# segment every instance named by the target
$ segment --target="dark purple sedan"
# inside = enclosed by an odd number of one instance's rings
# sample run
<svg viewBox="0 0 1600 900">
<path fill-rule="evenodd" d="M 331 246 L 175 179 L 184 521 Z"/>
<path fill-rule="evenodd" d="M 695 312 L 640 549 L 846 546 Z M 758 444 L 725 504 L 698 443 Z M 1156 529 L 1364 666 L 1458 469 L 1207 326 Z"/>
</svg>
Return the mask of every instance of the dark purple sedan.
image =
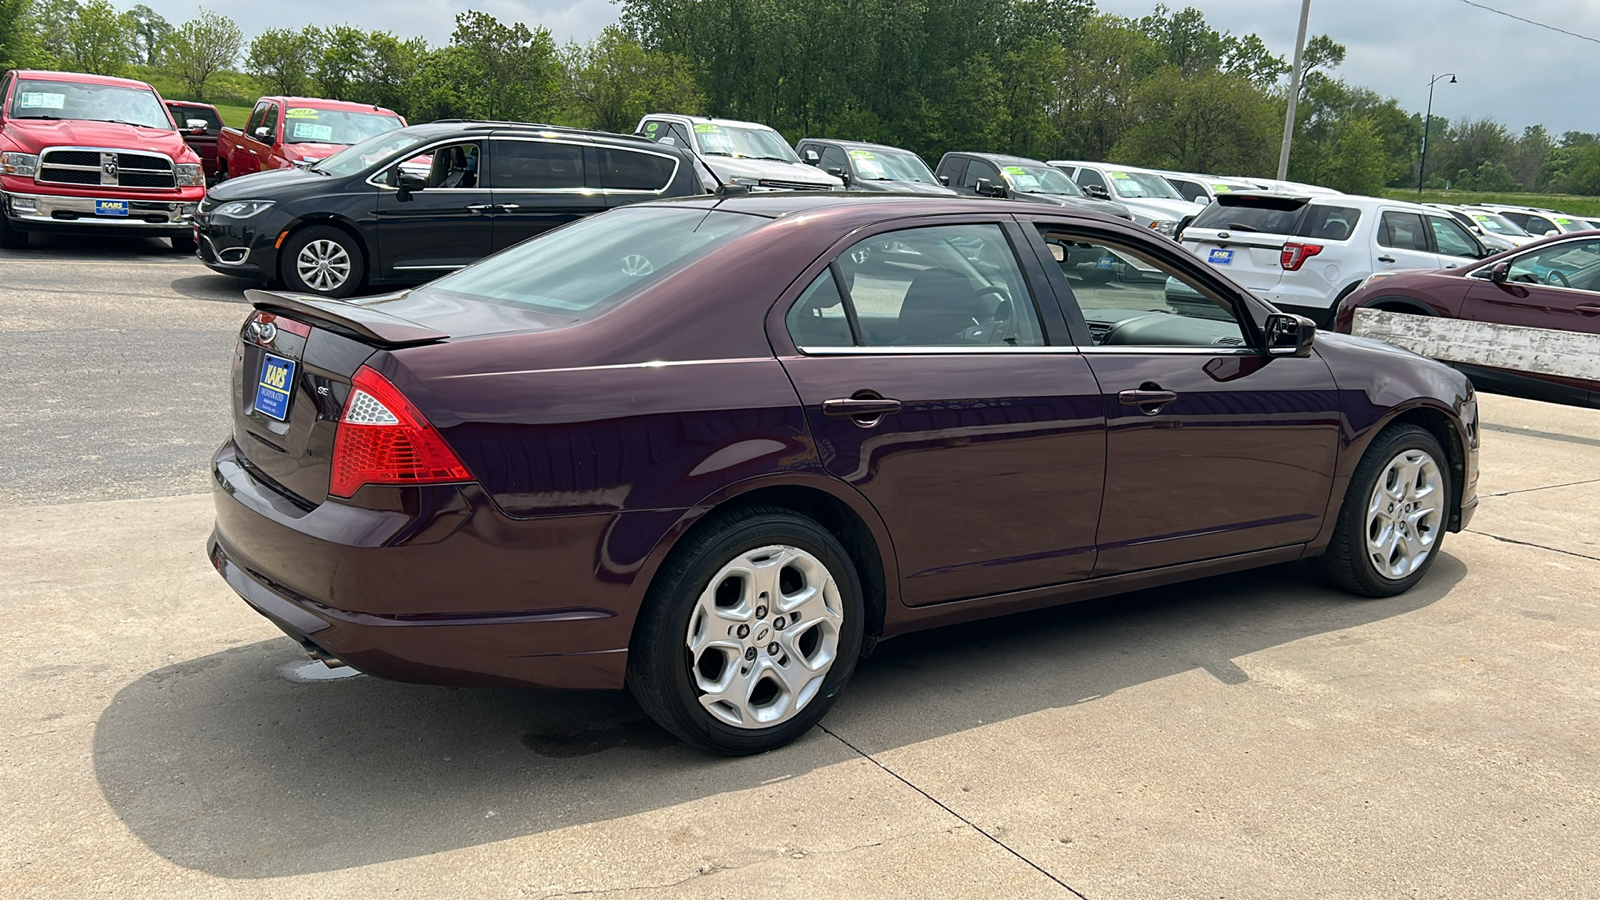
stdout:
<svg viewBox="0 0 1600 900">
<path fill-rule="evenodd" d="M 346 302 L 255 291 L 233 365 L 234 432 L 215 457 L 214 566 L 246 601 L 320 659 L 391 679 L 439 684 L 628 689 L 664 728 L 707 751 L 748 754 L 785 744 L 819 721 L 876 641 L 917 630 L 1297 559 L 1312 559 L 1333 583 L 1362 596 L 1391 596 L 1415 585 L 1476 508 L 1478 440 L 1474 392 L 1460 372 L 1378 343 L 1315 331 L 1310 321 L 1277 312 L 1167 241 L 1120 219 L 1000 201 L 833 194 L 757 194 L 633 205 L 577 222 L 412 291 Z"/>
</svg>

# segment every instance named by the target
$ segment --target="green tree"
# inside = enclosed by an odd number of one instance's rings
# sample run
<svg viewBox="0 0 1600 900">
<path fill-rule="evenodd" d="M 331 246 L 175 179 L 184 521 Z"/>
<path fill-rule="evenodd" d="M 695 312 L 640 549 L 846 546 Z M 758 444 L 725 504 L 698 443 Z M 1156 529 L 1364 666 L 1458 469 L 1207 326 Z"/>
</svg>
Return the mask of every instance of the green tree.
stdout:
<svg viewBox="0 0 1600 900">
<path fill-rule="evenodd" d="M 556 48 L 549 31 L 542 27 L 531 30 L 522 23 L 503 24 L 488 13 L 467 11 L 457 15 L 451 44 L 460 51 L 455 60 L 455 75 L 467 77 L 468 83 L 454 86 L 458 97 L 465 101 L 473 116 L 482 118 L 534 121 L 551 118 L 560 77 Z"/>
<path fill-rule="evenodd" d="M 137 60 L 141 64 L 148 66 L 155 66 L 159 64 L 161 51 L 173 33 L 173 28 L 166 20 L 145 4 L 137 4 L 123 14 L 124 19 L 133 34 Z"/>
<path fill-rule="evenodd" d="M 705 98 L 700 92 L 687 62 L 674 54 L 647 51 L 613 25 L 585 46 L 570 45 L 563 54 L 568 77 L 568 90 L 571 106 L 567 116 L 572 124 L 620 133 L 631 133 L 641 117 L 652 111 L 667 110 L 695 115 L 704 108 Z"/>
<path fill-rule="evenodd" d="M 32 0 L 0 0 L 0 71 L 21 67 L 30 63 L 37 51 L 32 18 Z"/>
<path fill-rule="evenodd" d="M 69 69 L 72 64 L 70 55 L 71 31 L 81 12 L 81 7 L 77 0 L 33 0 L 31 19 L 35 40 L 35 53 L 34 60 L 38 65 Z"/>
<path fill-rule="evenodd" d="M 305 94 L 310 87 L 313 62 L 321 56 L 320 30 L 308 27 L 297 30 L 284 28 L 267 29 L 250 42 L 246 64 L 249 72 L 262 80 L 267 90 L 276 95 L 293 96 Z"/>
<path fill-rule="evenodd" d="M 315 76 L 321 95 L 332 99 L 351 100 L 362 73 L 369 63 L 367 34 L 346 24 L 320 29 L 319 44 L 321 51 L 317 58 Z"/>
<path fill-rule="evenodd" d="M 232 20 L 208 10 L 202 10 L 196 18 L 186 22 L 175 30 L 162 57 L 163 68 L 182 82 L 195 99 L 205 99 L 208 83 L 220 72 L 232 67 L 240 54 L 243 42 L 242 32 Z"/>
<path fill-rule="evenodd" d="M 118 76 L 125 74 L 130 63 L 136 56 L 133 31 L 129 24 L 107 0 L 90 0 L 78 8 L 76 16 L 69 25 L 63 56 L 75 70 L 92 74 Z"/>
<path fill-rule="evenodd" d="M 1218 71 L 1186 78 L 1178 67 L 1171 64 L 1140 84 L 1134 104 L 1139 111 L 1137 122 L 1111 152 L 1114 159 L 1158 167 L 1205 173 L 1216 172 L 1228 173 L 1261 171 L 1270 165 L 1274 147 L 1262 137 L 1271 134 L 1277 109 L 1269 97 L 1251 89 L 1247 78 Z"/>
</svg>

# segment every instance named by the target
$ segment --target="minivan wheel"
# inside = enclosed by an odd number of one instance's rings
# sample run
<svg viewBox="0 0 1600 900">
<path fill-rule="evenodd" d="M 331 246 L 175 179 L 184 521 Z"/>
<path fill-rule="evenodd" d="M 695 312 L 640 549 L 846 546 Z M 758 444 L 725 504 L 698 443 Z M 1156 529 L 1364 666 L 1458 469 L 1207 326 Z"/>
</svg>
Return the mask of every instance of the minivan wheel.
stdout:
<svg viewBox="0 0 1600 900">
<path fill-rule="evenodd" d="M 1414 425 L 1391 425 L 1378 435 L 1358 465 L 1340 509 L 1333 540 L 1316 564 L 1321 573 L 1336 586 L 1361 596 L 1384 597 L 1400 594 L 1419 582 L 1436 559 L 1449 522 L 1450 473 L 1442 447 L 1431 433 Z"/>
<path fill-rule="evenodd" d="M 781 507 L 752 507 L 721 515 L 675 549 L 653 583 L 635 631 L 628 662 L 627 685 L 643 709 L 663 728 L 696 747 L 719 754 L 742 755 L 776 749 L 801 736 L 821 719 L 848 682 L 860 653 L 863 630 L 862 588 L 848 553 L 835 537 L 812 519 Z"/>
<path fill-rule="evenodd" d="M 315 225 L 296 232 L 283 244 L 279 267 L 283 282 L 292 291 L 338 298 L 349 296 L 360 286 L 364 273 L 364 257 L 356 241 L 341 229 L 326 225 Z"/>
</svg>

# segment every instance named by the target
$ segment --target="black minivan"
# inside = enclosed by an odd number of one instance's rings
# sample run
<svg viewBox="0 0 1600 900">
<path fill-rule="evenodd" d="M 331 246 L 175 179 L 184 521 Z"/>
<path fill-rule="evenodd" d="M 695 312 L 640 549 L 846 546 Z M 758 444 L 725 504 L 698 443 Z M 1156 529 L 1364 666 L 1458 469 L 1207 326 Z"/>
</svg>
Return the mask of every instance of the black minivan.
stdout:
<svg viewBox="0 0 1600 900">
<path fill-rule="evenodd" d="M 419 284 L 573 220 L 617 206 L 652 199 L 705 193 L 691 154 L 636 137 L 539 125 L 451 120 L 408 127 L 378 135 L 305 168 L 274 170 L 228 180 L 211 189 L 195 217 L 199 258 L 216 272 L 282 284 L 292 291 L 344 298 L 364 286 Z"/>
</svg>

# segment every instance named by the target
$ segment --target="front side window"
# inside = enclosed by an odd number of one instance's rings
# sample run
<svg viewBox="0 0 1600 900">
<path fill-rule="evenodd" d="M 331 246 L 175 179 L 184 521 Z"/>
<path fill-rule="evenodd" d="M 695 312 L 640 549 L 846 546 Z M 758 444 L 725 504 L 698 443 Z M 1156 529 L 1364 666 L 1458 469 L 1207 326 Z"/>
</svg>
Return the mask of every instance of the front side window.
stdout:
<svg viewBox="0 0 1600 900">
<path fill-rule="evenodd" d="M 1098 172 L 1087 168 L 1079 168 L 1076 177 L 1076 183 L 1083 188 L 1093 187 L 1106 188 L 1105 182 Z"/>
<path fill-rule="evenodd" d="M 420 173 L 426 167 L 427 189 L 440 190 L 474 189 L 484 187 L 479 180 L 482 157 L 482 147 L 479 142 L 471 141 L 436 148 L 402 163 L 395 170 Z"/>
<path fill-rule="evenodd" d="M 1207 203 L 1211 199 L 1202 186 L 1195 182 L 1184 180 L 1175 180 L 1169 179 L 1174 186 L 1185 199 L 1192 202 Z"/>
<path fill-rule="evenodd" d="M 1507 273 L 1508 281 L 1527 284 L 1542 284 L 1588 291 L 1600 291 L 1600 239 L 1587 239 L 1558 243 L 1518 257 L 1510 263 Z"/>
<path fill-rule="evenodd" d="M 820 164 L 822 170 L 831 174 L 849 172 L 848 162 L 843 151 L 833 146 L 828 146 L 823 149 Z"/>
<path fill-rule="evenodd" d="M 494 156 L 489 186 L 500 189 L 578 190 L 585 186 L 584 161 L 584 149 L 581 145 L 527 140 L 496 140 L 492 142 Z"/>
<path fill-rule="evenodd" d="M 1389 211 L 1383 213 L 1380 222 L 1378 243 L 1385 247 L 1404 250 L 1429 251 L 1429 246 L 1421 215 L 1414 213 Z"/>
<path fill-rule="evenodd" d="M 246 124 L 245 133 L 253 137 L 256 135 L 256 129 L 262 125 L 265 119 L 270 104 L 266 102 L 260 102 L 253 110 Z"/>
<path fill-rule="evenodd" d="M 586 218 L 532 239 L 431 283 L 428 288 L 472 299 L 525 308 L 573 320 L 590 319 L 723 246 L 771 222 L 763 217 L 695 208 L 633 206 Z"/>
<path fill-rule="evenodd" d="M 275 104 L 269 104 L 260 128 L 265 129 L 265 134 L 259 139 L 267 143 L 272 143 L 276 136 L 280 116 L 279 107 Z"/>
<path fill-rule="evenodd" d="M 153 91 L 143 88 L 25 78 L 18 78 L 14 89 L 11 113 L 12 118 L 97 121 L 116 122 L 171 131 L 174 126 L 166 108 Z"/>
<path fill-rule="evenodd" d="M 840 346 L 852 343 L 870 347 L 1028 347 L 1045 345 L 1042 327 L 1016 257 L 1000 225 L 972 224 L 907 229 L 876 235 L 853 245 L 832 263 L 833 281 L 818 277 L 791 309 L 787 321 L 797 347 Z M 836 305 L 842 309 L 845 328 L 841 329 Z"/>
<path fill-rule="evenodd" d="M 992 185 L 999 183 L 999 174 L 994 168 L 986 162 L 978 160 L 971 160 L 962 181 L 962 187 L 971 190 L 977 190 L 977 183 L 980 179 L 988 181 Z"/>
<path fill-rule="evenodd" d="M 1231 302 L 1217 297 L 1188 276 L 1130 246 L 1077 234 L 1040 230 L 1085 319 L 1096 346 L 1164 346 L 1243 347 L 1248 341 Z"/>
<path fill-rule="evenodd" d="M 1438 216 L 1428 216 L 1428 222 L 1434 237 L 1438 252 L 1445 255 L 1468 258 L 1476 258 L 1480 255 L 1478 245 L 1459 223 L 1453 220 Z"/>
</svg>

